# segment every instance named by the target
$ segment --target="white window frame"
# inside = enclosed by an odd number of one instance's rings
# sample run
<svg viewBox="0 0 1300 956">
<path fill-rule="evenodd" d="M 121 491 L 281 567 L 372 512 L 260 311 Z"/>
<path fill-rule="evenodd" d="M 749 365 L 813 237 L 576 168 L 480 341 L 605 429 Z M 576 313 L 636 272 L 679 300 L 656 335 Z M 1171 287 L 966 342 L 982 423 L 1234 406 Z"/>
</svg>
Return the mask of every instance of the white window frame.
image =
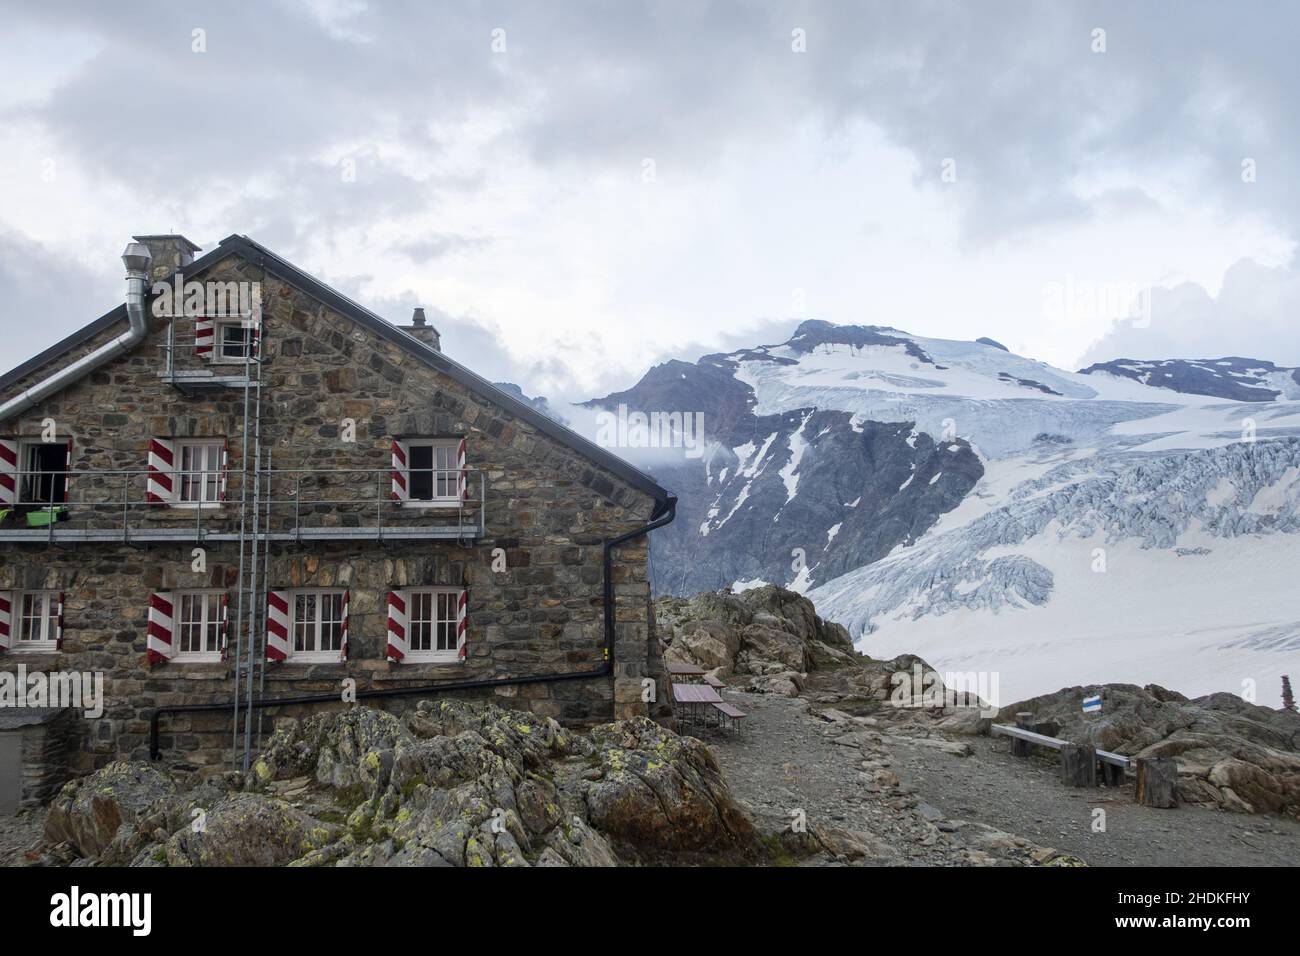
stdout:
<svg viewBox="0 0 1300 956">
<path fill-rule="evenodd" d="M 457 634 L 460 588 L 407 588 L 408 597 L 407 650 L 405 660 L 414 663 L 458 663 Z M 426 624 L 430 627 L 429 636 L 434 649 L 416 650 L 418 628 Z M 444 622 L 448 625 L 447 632 L 450 648 L 443 650 L 437 649 L 437 623 Z M 446 606 L 449 619 L 445 619 L 438 614 L 438 595 L 446 596 Z M 421 606 L 423 597 L 429 597 L 427 621 Z"/>
<path fill-rule="evenodd" d="M 256 342 L 257 330 L 250 325 L 245 320 L 237 319 L 213 319 L 213 340 L 212 361 L 217 364 L 245 364 L 254 357 L 254 343 Z M 224 338 L 225 330 L 231 328 L 240 328 L 245 334 L 247 354 L 238 356 L 227 356 L 224 352 Z"/>
<path fill-rule="evenodd" d="M 288 659 L 302 663 L 339 662 L 340 656 L 344 618 L 342 614 L 346 598 L 347 589 L 299 589 L 290 591 L 290 619 L 288 649 Z M 324 622 L 322 597 L 337 597 L 340 614 L 338 619 L 329 623 L 339 625 L 340 648 L 320 649 L 321 638 Z M 299 626 L 299 599 L 306 597 L 316 597 L 314 620 L 304 623 L 314 650 L 297 650 Z"/>
<path fill-rule="evenodd" d="M 174 591 L 173 598 L 174 613 L 173 626 L 173 660 L 184 663 L 221 662 L 221 599 L 224 592 L 209 590 Z M 211 631 L 214 645 L 212 651 L 182 651 L 186 626 L 185 610 L 187 601 L 203 600 L 198 622 L 202 634 Z"/>
<path fill-rule="evenodd" d="M 448 507 L 461 507 L 459 454 L 460 438 L 432 438 L 428 439 L 406 439 L 407 463 L 406 473 L 408 498 L 402 502 L 403 507 L 427 508 Z M 413 466 L 414 449 L 426 447 L 433 449 L 433 487 L 434 497 L 427 499 L 414 497 L 412 492 L 416 470 Z M 454 464 L 448 469 L 438 469 L 438 452 L 447 449 Z M 437 495 L 440 481 L 444 482 L 449 494 Z M 440 479 L 440 475 L 450 476 Z"/>
<path fill-rule="evenodd" d="M 12 651 L 39 653 L 57 651 L 57 628 L 59 592 L 40 590 L 16 591 L 14 595 L 11 625 L 13 633 Z M 26 608 L 26 602 L 29 597 L 42 601 L 41 614 L 39 622 L 41 638 L 34 640 L 24 637 L 28 630 Z"/>
<path fill-rule="evenodd" d="M 175 484 L 174 499 L 171 503 L 174 507 L 196 509 L 213 509 L 222 507 L 221 492 L 224 477 L 223 460 L 225 452 L 225 439 L 205 439 L 201 440 L 175 440 L 175 467 L 172 477 Z M 202 448 L 208 456 L 215 456 L 215 470 L 206 465 L 199 472 L 187 472 L 185 468 L 186 454 Z M 188 500 L 184 498 L 189 486 L 191 475 L 202 475 L 199 480 L 200 500 Z M 215 475 L 214 498 L 207 499 L 209 475 Z"/>
</svg>

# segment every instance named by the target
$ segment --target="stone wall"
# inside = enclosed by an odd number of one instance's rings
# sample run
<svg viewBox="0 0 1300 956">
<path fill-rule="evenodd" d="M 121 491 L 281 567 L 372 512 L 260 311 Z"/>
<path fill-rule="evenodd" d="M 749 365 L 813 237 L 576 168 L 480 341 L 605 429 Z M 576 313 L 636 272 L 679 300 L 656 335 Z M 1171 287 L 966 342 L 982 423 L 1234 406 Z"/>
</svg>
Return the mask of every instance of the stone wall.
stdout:
<svg viewBox="0 0 1300 956">
<path fill-rule="evenodd" d="M 262 444 L 275 468 L 374 470 L 374 475 L 313 479 L 318 500 L 370 498 L 372 483 L 386 496 L 392 437 L 466 435 L 468 467 L 486 473 L 486 536 L 478 541 L 360 541 L 273 545 L 270 560 L 271 587 L 348 587 L 351 591 L 350 661 L 336 664 L 276 664 L 266 669 L 267 696 L 338 692 L 345 677 L 364 689 L 595 668 L 603 662 L 602 542 L 645 524 L 655 505 L 650 496 L 398 347 L 240 257 L 215 264 L 206 278 L 261 282 L 264 305 Z M 234 646 L 229 664 L 145 663 L 148 594 L 164 589 L 230 588 L 233 618 L 239 553 L 235 545 L 208 543 L 204 573 L 191 571 L 193 543 L 133 545 L 84 543 L 68 547 L 5 543 L 0 533 L 0 590 L 44 588 L 66 592 L 64 644 L 60 654 L 0 654 L 0 666 L 105 672 L 107 712 L 99 721 L 79 719 L 74 769 L 84 772 L 119 755 L 145 753 L 148 713 L 156 706 L 231 700 Z M 55 419 L 59 439 L 73 441 L 73 470 L 69 528 L 120 525 L 121 478 L 103 478 L 103 471 L 144 469 L 150 437 L 229 437 L 231 479 L 226 506 L 199 516 L 208 531 L 238 528 L 244 389 L 225 389 L 186 396 L 160 377 L 169 322 L 154 319 L 146 343 L 18 418 L 0 424 L 0 437 L 36 437 L 45 418 Z M 641 697 L 641 678 L 656 675 L 645 538 L 620 547 L 614 559 L 617 678 L 498 690 L 502 702 L 567 721 L 591 722 L 649 712 Z M 436 584 L 469 587 L 468 660 L 454 664 L 390 664 L 384 660 L 387 591 L 392 587 Z M 231 716 L 223 712 L 166 717 L 162 742 L 171 755 L 204 765 L 230 758 Z M 313 507 L 308 519 L 330 527 L 366 527 L 380 508 L 385 524 L 445 523 L 446 512 L 397 508 L 373 503 Z M 194 524 L 195 513 L 134 505 L 128 510 L 133 528 Z M 174 352 L 179 369 L 211 367 L 189 347 Z M 126 482 L 133 502 L 144 501 L 144 477 Z M 76 352 L 83 353 L 123 331 L 116 325 Z M 193 322 L 177 318 L 174 332 L 192 341 Z M 49 365 L 0 397 L 7 397 L 52 371 Z M 505 550 L 507 570 L 492 571 L 492 551 Z M 344 418 L 356 423 L 355 443 L 343 441 Z M 273 528 L 291 519 L 278 505 Z"/>
</svg>

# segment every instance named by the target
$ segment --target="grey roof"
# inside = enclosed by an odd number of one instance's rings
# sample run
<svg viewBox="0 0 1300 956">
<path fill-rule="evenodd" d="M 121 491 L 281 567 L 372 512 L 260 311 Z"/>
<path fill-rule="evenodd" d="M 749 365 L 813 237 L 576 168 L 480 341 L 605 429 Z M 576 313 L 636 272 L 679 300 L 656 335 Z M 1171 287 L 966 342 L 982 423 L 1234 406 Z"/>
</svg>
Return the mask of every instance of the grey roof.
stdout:
<svg viewBox="0 0 1300 956">
<path fill-rule="evenodd" d="M 182 270 L 185 280 L 232 255 L 238 255 L 262 267 L 417 358 L 580 454 L 656 500 L 655 518 L 665 510 L 671 495 L 649 476 L 622 459 L 542 414 L 439 351 L 432 348 L 245 236 L 231 235 Z M 17 381 L 127 318 L 124 303 L 26 362 L 0 377 L 0 393 Z"/>
</svg>

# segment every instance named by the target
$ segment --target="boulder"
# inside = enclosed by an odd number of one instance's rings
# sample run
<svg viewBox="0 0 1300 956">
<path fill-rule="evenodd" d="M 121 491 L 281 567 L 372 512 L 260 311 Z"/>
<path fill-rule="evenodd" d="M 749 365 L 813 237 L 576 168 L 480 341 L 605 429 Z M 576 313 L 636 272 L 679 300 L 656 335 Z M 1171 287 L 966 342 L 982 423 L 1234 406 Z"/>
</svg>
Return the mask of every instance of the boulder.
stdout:
<svg viewBox="0 0 1300 956">
<path fill-rule="evenodd" d="M 46 820 L 44 839 L 48 844 L 69 843 L 82 856 L 93 857 L 107 850 L 123 825 L 133 825 L 157 804 L 175 793 L 177 787 L 168 775 L 146 764 L 116 760 L 87 777 L 67 783 L 51 804 Z"/>
</svg>

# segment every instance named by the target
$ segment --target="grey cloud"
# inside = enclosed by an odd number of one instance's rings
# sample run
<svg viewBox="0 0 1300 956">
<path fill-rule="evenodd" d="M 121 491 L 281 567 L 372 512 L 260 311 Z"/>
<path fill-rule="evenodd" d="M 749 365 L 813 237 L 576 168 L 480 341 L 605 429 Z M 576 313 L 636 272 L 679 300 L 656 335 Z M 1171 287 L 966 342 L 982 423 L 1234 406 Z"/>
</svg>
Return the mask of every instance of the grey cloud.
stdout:
<svg viewBox="0 0 1300 956">
<path fill-rule="evenodd" d="M 1157 289 L 1152 292 L 1150 325 L 1135 326 L 1129 319 L 1119 323 L 1090 347 L 1080 362 L 1080 367 L 1117 358 L 1139 359 L 1244 357 L 1268 360 L 1283 366 L 1300 366 L 1300 275 L 1288 268 L 1267 268 L 1247 259 L 1237 262 L 1226 273 L 1220 294 L 1213 299 L 1203 287 L 1189 282 L 1168 290 Z M 1260 354 L 1264 342 L 1268 354 Z"/>
</svg>

